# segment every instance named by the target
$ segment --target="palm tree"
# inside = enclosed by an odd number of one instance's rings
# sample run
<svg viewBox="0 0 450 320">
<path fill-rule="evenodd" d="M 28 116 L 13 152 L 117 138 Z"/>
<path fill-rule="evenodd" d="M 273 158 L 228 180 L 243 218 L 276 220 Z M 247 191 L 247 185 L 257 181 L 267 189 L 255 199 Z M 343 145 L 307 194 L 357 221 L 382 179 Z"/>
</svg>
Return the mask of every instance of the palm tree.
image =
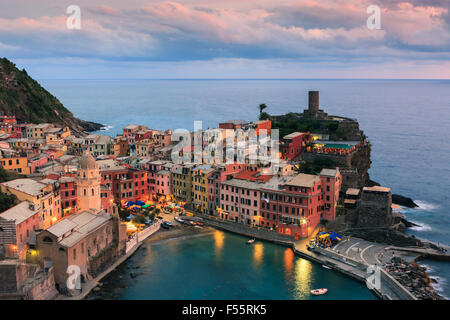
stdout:
<svg viewBox="0 0 450 320">
<path fill-rule="evenodd" d="M 262 114 L 263 110 L 267 108 L 267 105 L 265 104 L 260 104 L 259 106 L 260 116 Z"/>
</svg>

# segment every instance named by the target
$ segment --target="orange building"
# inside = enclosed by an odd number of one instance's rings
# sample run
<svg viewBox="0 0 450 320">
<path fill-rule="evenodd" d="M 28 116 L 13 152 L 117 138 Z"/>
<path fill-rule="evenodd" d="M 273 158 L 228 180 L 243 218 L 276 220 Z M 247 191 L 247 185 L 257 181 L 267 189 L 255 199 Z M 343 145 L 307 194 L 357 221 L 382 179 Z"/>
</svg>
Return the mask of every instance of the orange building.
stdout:
<svg viewBox="0 0 450 320">
<path fill-rule="evenodd" d="M 0 164 L 5 170 L 12 171 L 25 175 L 30 174 L 30 169 L 28 166 L 28 158 L 26 157 L 9 157 L 7 158 L 0 158 Z"/>
</svg>

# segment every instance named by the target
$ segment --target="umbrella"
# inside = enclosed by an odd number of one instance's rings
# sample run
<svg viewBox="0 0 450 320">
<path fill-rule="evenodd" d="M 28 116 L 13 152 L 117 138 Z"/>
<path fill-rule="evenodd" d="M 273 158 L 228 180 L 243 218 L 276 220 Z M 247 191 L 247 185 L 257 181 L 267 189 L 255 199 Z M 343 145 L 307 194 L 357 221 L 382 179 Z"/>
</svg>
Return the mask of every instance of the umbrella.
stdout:
<svg viewBox="0 0 450 320">
<path fill-rule="evenodd" d="M 139 199 L 136 203 L 136 205 L 142 206 L 145 205 L 145 202 L 140 200 Z"/>
</svg>

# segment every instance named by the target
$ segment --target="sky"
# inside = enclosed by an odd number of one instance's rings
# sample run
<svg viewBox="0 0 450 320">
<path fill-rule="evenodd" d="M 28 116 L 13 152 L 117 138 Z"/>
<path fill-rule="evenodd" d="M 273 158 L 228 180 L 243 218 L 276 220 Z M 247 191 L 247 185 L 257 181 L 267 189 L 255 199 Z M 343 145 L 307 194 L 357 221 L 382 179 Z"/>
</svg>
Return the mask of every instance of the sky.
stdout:
<svg viewBox="0 0 450 320">
<path fill-rule="evenodd" d="M 450 79 L 450 0 L 219 0 L 188 0 L 166 1 L 129 0 L 0 0 L 0 56 L 7 57 L 34 77 L 41 79 L 229 78 L 389 78 L 412 79 Z M 71 15 L 66 9 L 71 5 L 79 6 L 81 15 L 81 29 L 69 29 L 66 24 Z M 366 22 L 374 12 L 366 12 L 371 4 L 380 7 L 380 29 L 369 29 Z"/>
</svg>

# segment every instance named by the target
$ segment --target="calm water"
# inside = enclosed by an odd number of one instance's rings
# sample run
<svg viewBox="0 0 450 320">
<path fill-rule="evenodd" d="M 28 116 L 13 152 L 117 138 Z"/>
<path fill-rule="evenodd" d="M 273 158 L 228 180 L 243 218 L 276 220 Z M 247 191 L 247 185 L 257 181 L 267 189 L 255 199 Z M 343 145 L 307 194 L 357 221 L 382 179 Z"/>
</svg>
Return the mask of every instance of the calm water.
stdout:
<svg viewBox="0 0 450 320">
<path fill-rule="evenodd" d="M 213 235 L 209 235 L 183 240 L 171 240 L 148 245 L 140 250 L 105 281 L 107 287 L 102 290 L 109 293 L 103 298 L 120 299 L 268 299 L 377 299 L 374 295 L 362 284 L 294 255 L 292 249 L 265 242 L 256 242 L 252 245 L 246 245 L 247 238 L 217 230 Z M 330 290 L 325 296 L 315 297 L 310 295 L 310 289 L 326 287 Z M 133 279 L 130 275 L 131 272 L 139 275 Z M 139 269 L 132 268 L 140 265 Z M 95 293 L 89 297 L 95 297 Z"/>
<path fill-rule="evenodd" d="M 422 208 L 406 211 L 407 217 L 422 226 L 410 232 L 433 241 L 450 244 L 449 192 L 450 188 L 450 142 L 448 133 L 450 126 L 450 81 L 356 80 L 93 80 L 45 80 L 41 84 L 58 97 L 77 117 L 102 123 L 112 127 L 104 133 L 113 135 L 121 131 L 122 126 L 132 123 L 144 124 L 154 129 L 181 128 L 193 130 L 193 120 L 203 120 L 203 128 L 217 127 L 218 122 L 231 119 L 255 120 L 258 114 L 257 105 L 265 102 L 269 107 L 266 111 L 272 114 L 301 111 L 307 107 L 307 90 L 320 90 L 320 105 L 328 113 L 356 118 L 373 144 L 371 178 L 391 188 L 392 192 L 412 197 Z M 450 284 L 445 281 L 450 278 L 450 266 L 446 264 L 425 261 L 431 269 L 431 274 L 440 280 L 438 288 L 445 296 L 450 297 Z"/>
</svg>

